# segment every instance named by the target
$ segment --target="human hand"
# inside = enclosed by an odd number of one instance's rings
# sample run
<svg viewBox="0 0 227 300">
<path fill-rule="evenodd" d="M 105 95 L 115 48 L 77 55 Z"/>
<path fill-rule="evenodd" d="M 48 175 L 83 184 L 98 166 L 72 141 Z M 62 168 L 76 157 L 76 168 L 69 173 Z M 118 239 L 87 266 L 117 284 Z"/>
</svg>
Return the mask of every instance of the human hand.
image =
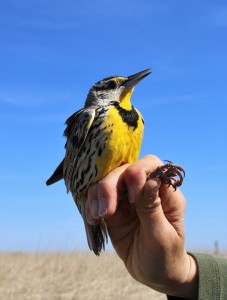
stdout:
<svg viewBox="0 0 227 300">
<path fill-rule="evenodd" d="M 195 261 L 191 256 L 187 254 L 184 245 L 184 226 L 185 200 L 183 195 L 180 190 L 174 191 L 172 187 L 161 184 L 159 179 L 147 180 L 147 174 L 152 172 L 163 164 L 157 157 L 148 155 L 131 165 L 124 165 L 114 170 L 110 173 L 98 183 L 91 185 L 88 192 L 87 213 L 87 221 L 92 225 L 97 224 L 101 218 L 105 219 L 110 237 L 113 245 L 117 253 L 124 263 L 129 273 L 138 281 L 154 289 L 163 293 L 188 299 L 196 299 L 197 291 L 197 269 Z"/>
</svg>

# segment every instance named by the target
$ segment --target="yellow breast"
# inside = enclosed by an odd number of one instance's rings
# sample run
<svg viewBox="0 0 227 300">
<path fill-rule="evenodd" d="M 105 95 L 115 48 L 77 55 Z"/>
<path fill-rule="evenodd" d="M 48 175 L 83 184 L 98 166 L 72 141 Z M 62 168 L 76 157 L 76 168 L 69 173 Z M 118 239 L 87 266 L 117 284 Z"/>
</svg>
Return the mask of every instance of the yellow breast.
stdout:
<svg viewBox="0 0 227 300">
<path fill-rule="evenodd" d="M 143 125 L 143 120 L 141 114 L 137 110 L 133 112 L 135 112 L 138 118 L 135 126 L 128 125 L 126 121 L 123 120 L 118 110 L 114 106 L 110 106 L 103 124 L 103 129 L 105 133 L 106 137 L 106 141 L 103 145 L 102 155 L 96 157 L 96 163 L 98 167 L 99 171 L 99 177 L 101 178 L 108 174 L 112 170 L 121 165 L 125 163 L 131 163 L 135 162 L 138 158 L 140 151 L 143 135 L 144 126 Z"/>
</svg>

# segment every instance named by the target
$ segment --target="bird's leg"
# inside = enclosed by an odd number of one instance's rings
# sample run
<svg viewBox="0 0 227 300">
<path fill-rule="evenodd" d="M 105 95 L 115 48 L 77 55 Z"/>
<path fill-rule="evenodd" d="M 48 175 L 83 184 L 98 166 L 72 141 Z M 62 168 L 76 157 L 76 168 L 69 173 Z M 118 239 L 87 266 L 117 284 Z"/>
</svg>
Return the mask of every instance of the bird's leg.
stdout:
<svg viewBox="0 0 227 300">
<path fill-rule="evenodd" d="M 182 185 L 184 177 L 185 177 L 185 172 L 184 170 L 181 166 L 173 164 L 171 161 L 167 161 L 167 164 L 163 165 L 159 167 L 153 172 L 148 174 L 147 176 L 147 180 L 155 178 L 159 178 L 160 179 L 162 183 L 168 184 L 168 187 L 171 186 L 176 190 L 177 188 L 178 187 Z M 175 177 L 179 176 L 178 177 L 178 178 Z"/>
</svg>

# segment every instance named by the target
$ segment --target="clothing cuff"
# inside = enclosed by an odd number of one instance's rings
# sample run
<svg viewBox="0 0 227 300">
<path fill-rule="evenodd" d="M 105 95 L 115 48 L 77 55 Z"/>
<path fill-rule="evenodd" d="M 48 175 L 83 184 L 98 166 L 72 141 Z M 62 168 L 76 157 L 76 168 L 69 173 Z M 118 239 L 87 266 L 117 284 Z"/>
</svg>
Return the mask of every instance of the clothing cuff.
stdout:
<svg viewBox="0 0 227 300">
<path fill-rule="evenodd" d="M 219 267 L 216 259 L 210 255 L 207 254 L 189 253 L 195 260 L 198 266 L 199 287 L 198 294 L 198 299 L 196 300 L 202 300 L 206 299 L 207 300 L 220 299 L 220 276 Z M 167 296 L 167 300 L 183 300 L 184 298 L 175 297 L 171 296 Z"/>
<path fill-rule="evenodd" d="M 214 299 L 220 299 L 220 274 L 218 265 L 217 261 L 213 256 L 206 254 L 190 253 L 191 256 L 194 257 L 196 261 L 198 266 L 199 278 L 199 283 L 198 300 L 207 299 L 207 300 Z"/>
</svg>

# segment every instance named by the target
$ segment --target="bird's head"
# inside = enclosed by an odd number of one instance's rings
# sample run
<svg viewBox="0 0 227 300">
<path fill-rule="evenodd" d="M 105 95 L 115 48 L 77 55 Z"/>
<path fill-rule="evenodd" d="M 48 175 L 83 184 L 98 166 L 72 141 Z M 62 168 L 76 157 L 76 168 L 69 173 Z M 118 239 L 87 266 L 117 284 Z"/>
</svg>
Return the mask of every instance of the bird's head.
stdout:
<svg viewBox="0 0 227 300">
<path fill-rule="evenodd" d="M 93 106 L 93 105 L 97 106 L 101 106 L 107 104 L 112 101 L 118 101 L 122 107 L 126 109 L 131 109 L 131 105 L 130 100 L 132 93 L 136 84 L 151 73 L 150 68 L 140 72 L 133 75 L 127 77 L 119 76 L 113 76 L 105 78 L 93 85 L 89 92 L 85 103 L 85 107 Z"/>
</svg>

